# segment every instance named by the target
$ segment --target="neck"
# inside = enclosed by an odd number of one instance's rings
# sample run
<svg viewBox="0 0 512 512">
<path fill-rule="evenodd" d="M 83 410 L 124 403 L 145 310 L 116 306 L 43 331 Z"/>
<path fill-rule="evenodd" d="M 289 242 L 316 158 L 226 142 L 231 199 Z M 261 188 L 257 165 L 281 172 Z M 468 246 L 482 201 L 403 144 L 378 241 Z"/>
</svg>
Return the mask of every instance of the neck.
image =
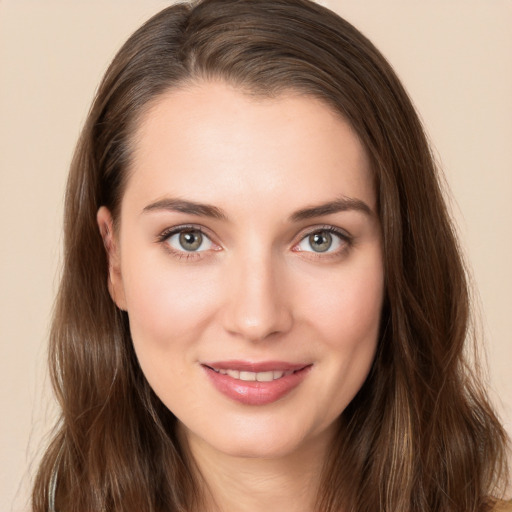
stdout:
<svg viewBox="0 0 512 512">
<path fill-rule="evenodd" d="M 273 458 L 255 458 L 239 457 L 221 453 L 192 434 L 187 432 L 186 437 L 187 450 L 194 461 L 199 480 L 203 485 L 204 507 L 201 512 L 254 512 L 263 510 L 267 512 L 314 512 L 322 471 L 332 438 L 324 435 L 320 438 L 311 440 L 304 446 L 292 453 Z"/>
</svg>

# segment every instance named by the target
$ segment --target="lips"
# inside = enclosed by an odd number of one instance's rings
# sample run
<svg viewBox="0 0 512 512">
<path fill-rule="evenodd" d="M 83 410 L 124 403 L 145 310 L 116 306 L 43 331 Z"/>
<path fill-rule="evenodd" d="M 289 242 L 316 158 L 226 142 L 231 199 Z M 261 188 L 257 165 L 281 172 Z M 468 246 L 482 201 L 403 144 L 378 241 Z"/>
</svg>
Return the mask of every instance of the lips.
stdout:
<svg viewBox="0 0 512 512">
<path fill-rule="evenodd" d="M 266 405 L 281 399 L 293 390 L 304 380 L 313 364 L 296 364 L 278 361 L 269 361 L 257 363 L 242 361 L 203 362 L 202 366 L 210 380 L 216 389 L 229 398 L 245 405 Z"/>
<path fill-rule="evenodd" d="M 288 371 L 286 372 L 278 370 L 271 370 L 263 372 L 257 372 L 243 371 L 231 369 L 226 370 L 222 369 L 211 368 L 215 371 L 221 374 L 230 376 L 231 378 L 248 382 L 253 381 L 264 382 L 268 382 L 282 378 L 284 376 L 290 375 L 293 371 Z"/>
</svg>

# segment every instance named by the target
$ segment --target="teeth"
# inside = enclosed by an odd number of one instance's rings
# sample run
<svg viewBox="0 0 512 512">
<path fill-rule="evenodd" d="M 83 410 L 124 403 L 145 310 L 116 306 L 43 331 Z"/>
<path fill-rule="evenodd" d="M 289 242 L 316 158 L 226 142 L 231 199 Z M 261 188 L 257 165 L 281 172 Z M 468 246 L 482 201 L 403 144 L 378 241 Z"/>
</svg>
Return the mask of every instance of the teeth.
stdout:
<svg viewBox="0 0 512 512">
<path fill-rule="evenodd" d="M 221 374 L 230 376 L 230 377 L 238 380 L 247 381 L 270 382 L 291 374 L 295 372 L 291 371 L 282 371 L 278 370 L 274 371 L 256 372 L 245 371 L 217 369 L 212 368 L 217 372 Z"/>
<path fill-rule="evenodd" d="M 273 380 L 274 380 L 274 372 L 272 371 L 269 371 L 265 372 L 258 372 L 256 375 L 256 380 L 260 382 L 269 382 Z M 280 373 L 282 372 L 277 372 Z"/>
</svg>

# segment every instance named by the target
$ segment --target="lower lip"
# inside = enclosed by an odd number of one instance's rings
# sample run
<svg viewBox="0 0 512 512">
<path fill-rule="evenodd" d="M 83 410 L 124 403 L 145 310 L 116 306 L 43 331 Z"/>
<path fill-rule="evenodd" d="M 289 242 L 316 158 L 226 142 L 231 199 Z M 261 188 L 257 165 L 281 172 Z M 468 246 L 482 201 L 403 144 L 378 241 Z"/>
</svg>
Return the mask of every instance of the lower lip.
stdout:
<svg viewBox="0 0 512 512">
<path fill-rule="evenodd" d="M 217 390 L 229 398 L 245 405 L 265 405 L 275 402 L 288 394 L 293 390 L 304 380 L 312 366 L 311 365 L 290 374 L 269 382 L 247 381 L 236 379 L 224 374 L 219 373 L 206 366 L 203 366 L 207 375 Z"/>
</svg>

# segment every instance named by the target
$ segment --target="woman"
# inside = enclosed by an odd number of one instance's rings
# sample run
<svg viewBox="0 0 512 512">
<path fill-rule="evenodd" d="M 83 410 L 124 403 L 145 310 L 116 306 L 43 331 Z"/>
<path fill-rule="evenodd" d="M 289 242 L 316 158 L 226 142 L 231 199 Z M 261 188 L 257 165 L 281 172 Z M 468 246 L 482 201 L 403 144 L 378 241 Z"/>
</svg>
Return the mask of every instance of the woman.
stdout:
<svg viewBox="0 0 512 512">
<path fill-rule="evenodd" d="M 355 511 L 487 511 L 499 508 L 500 486 L 506 479 L 505 434 L 462 354 L 468 335 L 469 307 L 465 274 L 426 139 L 410 101 L 388 64 L 368 40 L 333 12 L 305 0 L 209 0 L 167 8 L 149 21 L 128 40 L 107 71 L 87 120 L 72 163 L 66 199 L 65 263 L 51 337 L 51 374 L 63 416 L 41 466 L 33 494 L 34 510 L 102 510 L 207 511 L 220 510 Z"/>
</svg>

